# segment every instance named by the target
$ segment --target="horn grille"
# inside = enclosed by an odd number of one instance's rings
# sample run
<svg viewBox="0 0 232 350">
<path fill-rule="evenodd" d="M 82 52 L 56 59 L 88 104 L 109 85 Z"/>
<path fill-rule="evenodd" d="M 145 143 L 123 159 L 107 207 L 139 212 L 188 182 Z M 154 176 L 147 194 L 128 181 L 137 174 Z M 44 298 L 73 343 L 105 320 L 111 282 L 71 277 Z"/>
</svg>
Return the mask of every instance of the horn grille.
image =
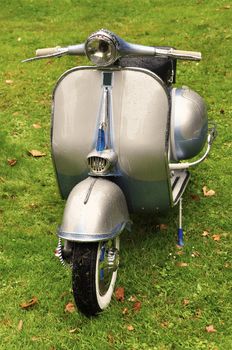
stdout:
<svg viewBox="0 0 232 350">
<path fill-rule="evenodd" d="M 88 165 L 90 169 L 91 170 L 95 173 L 98 174 L 105 173 L 107 171 L 110 166 L 110 161 L 104 158 L 96 156 L 90 156 L 92 157 L 88 157 Z"/>
</svg>

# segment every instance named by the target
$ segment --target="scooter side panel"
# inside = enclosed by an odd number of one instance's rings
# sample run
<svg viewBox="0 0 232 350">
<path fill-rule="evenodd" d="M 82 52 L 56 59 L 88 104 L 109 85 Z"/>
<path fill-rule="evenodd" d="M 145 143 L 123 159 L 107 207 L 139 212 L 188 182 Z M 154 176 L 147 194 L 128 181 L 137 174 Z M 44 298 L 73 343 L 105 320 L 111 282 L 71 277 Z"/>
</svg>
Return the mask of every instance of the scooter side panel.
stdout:
<svg viewBox="0 0 232 350">
<path fill-rule="evenodd" d="M 113 109 L 115 137 L 115 149 L 119 156 L 119 164 L 121 171 L 133 180 L 146 181 L 166 181 L 167 177 L 166 165 L 167 151 L 166 147 L 167 137 L 167 127 L 170 107 L 167 92 L 162 85 L 160 81 L 156 76 L 147 74 L 142 70 L 130 70 L 128 69 L 114 74 L 113 98 L 114 111 Z"/>
<path fill-rule="evenodd" d="M 99 108 L 101 96 L 101 73 L 96 70 L 81 69 L 73 71 L 66 75 L 59 82 L 54 92 L 53 103 L 53 117 L 52 140 L 52 145 L 53 157 L 58 173 L 67 176 L 80 176 L 87 173 L 87 162 L 86 158 L 89 152 L 93 149 L 96 132 L 97 122 L 97 116 Z"/>
</svg>

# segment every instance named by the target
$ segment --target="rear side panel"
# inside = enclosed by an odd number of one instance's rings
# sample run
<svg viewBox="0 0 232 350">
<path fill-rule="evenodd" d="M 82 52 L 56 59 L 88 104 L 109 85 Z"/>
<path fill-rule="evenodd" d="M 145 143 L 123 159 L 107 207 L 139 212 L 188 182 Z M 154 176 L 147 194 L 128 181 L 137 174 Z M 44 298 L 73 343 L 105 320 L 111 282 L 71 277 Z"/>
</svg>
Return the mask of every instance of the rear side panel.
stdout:
<svg viewBox="0 0 232 350">
<path fill-rule="evenodd" d="M 169 173 L 167 166 L 167 151 L 170 109 L 169 96 L 161 80 L 154 74 L 140 68 L 127 68 L 113 71 L 111 91 L 112 101 L 112 107 L 110 124 L 111 136 L 111 146 L 118 156 L 117 172 L 116 176 L 112 178 L 124 191 L 130 211 L 151 211 L 167 209 L 171 204 L 169 193 L 170 186 Z M 53 158 L 62 195 L 66 198 L 73 187 L 84 178 L 87 177 L 88 171 L 86 159 L 88 154 L 95 148 L 102 97 L 102 71 L 89 67 L 76 68 L 66 73 L 59 81 L 54 92 L 52 142 Z"/>
</svg>

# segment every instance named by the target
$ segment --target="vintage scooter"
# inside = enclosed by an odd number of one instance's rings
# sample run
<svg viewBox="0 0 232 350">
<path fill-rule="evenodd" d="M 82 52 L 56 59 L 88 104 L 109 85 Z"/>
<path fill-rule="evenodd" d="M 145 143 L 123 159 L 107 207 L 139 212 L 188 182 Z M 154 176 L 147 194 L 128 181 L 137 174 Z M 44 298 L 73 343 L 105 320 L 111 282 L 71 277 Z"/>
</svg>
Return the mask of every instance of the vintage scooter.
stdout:
<svg viewBox="0 0 232 350">
<path fill-rule="evenodd" d="M 119 237 L 123 230 L 131 225 L 129 213 L 149 212 L 155 214 L 169 209 L 179 203 L 179 214 L 178 244 L 183 245 L 182 214 L 182 196 L 189 180 L 189 168 L 202 162 L 208 154 L 215 135 L 215 128 L 210 129 L 208 137 L 208 124 L 205 103 L 197 93 L 186 87 L 178 88 L 172 86 L 176 79 L 176 59 L 200 61 L 201 53 L 176 50 L 170 47 L 152 47 L 128 43 L 110 31 L 102 29 L 90 35 L 84 43 L 63 48 L 59 47 L 36 50 L 36 57 L 24 61 L 69 55 L 86 55 L 95 66 L 76 67 L 65 72 L 59 79 L 54 89 L 52 107 L 52 129 L 51 136 L 53 160 L 61 196 L 67 200 L 61 225 L 58 231 L 59 242 L 57 252 L 62 263 L 67 262 L 72 266 L 73 292 L 77 307 L 86 315 L 94 315 L 106 308 L 110 302 L 115 284 L 119 262 Z M 192 162 L 180 162 L 198 155 L 206 143 L 207 149 L 201 158 Z"/>
</svg>

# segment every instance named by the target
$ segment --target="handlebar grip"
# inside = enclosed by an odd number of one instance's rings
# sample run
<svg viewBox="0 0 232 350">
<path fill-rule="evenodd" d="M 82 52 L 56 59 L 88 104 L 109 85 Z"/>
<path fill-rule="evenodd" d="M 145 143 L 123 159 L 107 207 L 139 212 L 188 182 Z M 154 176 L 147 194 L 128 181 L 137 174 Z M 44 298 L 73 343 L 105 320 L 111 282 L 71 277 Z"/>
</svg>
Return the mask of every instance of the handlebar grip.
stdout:
<svg viewBox="0 0 232 350">
<path fill-rule="evenodd" d="M 36 55 L 37 57 L 41 56 L 45 56 L 54 54 L 59 52 L 59 49 L 62 47 L 58 46 L 56 47 L 51 48 L 47 48 L 37 49 L 36 51 Z"/>
<path fill-rule="evenodd" d="M 188 51 L 181 50 L 177 50 L 172 48 L 167 49 L 161 48 L 155 48 L 155 55 L 160 56 L 169 57 L 177 59 L 188 60 L 200 61 L 202 57 L 200 52 Z"/>
<path fill-rule="evenodd" d="M 190 51 L 180 50 L 172 49 L 171 52 L 175 57 L 176 58 L 187 60 L 189 60 L 200 61 L 202 58 L 202 56 L 200 52 Z"/>
</svg>

